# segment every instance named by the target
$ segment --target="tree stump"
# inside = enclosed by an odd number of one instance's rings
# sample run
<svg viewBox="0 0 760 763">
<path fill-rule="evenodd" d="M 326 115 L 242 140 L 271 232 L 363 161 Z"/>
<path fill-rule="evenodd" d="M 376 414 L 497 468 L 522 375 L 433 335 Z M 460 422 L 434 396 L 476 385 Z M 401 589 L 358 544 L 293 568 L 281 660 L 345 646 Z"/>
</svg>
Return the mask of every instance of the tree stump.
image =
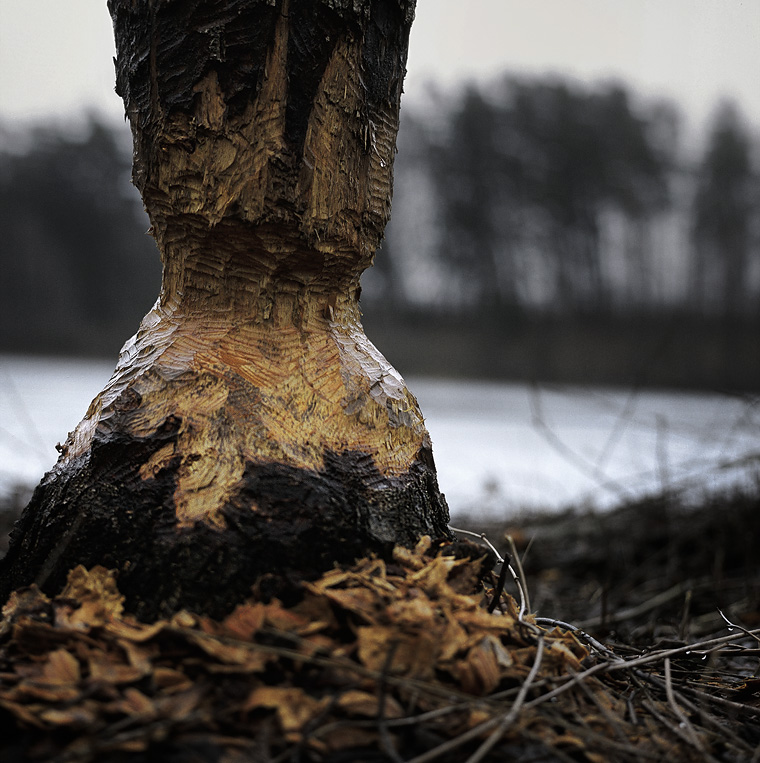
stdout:
<svg viewBox="0 0 760 763">
<path fill-rule="evenodd" d="M 447 536 L 448 509 L 438 489 L 430 442 L 418 404 L 398 374 L 363 334 L 358 300 L 360 275 L 371 263 L 389 216 L 399 107 L 414 0 L 182 0 L 109 0 L 117 47 L 117 92 L 123 97 L 134 138 L 134 181 L 143 196 L 164 267 L 159 300 L 123 349 L 115 373 L 63 447 L 58 463 L 44 478 L 18 524 L 0 571 L 1 595 L 32 581 L 49 590 L 59 589 L 72 566 L 100 564 L 119 570 L 119 584 L 133 612 L 149 618 L 186 608 L 219 616 L 248 594 L 254 581 L 310 577 L 337 562 L 415 542 L 420 535 Z"/>
</svg>

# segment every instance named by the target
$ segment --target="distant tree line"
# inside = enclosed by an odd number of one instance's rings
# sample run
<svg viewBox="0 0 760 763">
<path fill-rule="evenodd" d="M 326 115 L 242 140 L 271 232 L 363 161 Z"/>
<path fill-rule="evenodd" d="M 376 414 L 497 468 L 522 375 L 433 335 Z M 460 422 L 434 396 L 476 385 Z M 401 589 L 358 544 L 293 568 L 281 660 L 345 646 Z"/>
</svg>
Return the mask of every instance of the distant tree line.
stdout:
<svg viewBox="0 0 760 763">
<path fill-rule="evenodd" d="M 666 102 L 636 108 L 628 91 L 619 84 L 590 90 L 562 81 L 528 81 L 508 77 L 491 87 L 470 85 L 457 96 L 439 100 L 435 115 L 407 109 L 397 165 L 394 212 L 382 254 L 377 259 L 377 272 L 368 274 L 368 298 L 387 303 L 440 305 L 465 312 L 494 308 L 533 313 L 572 314 L 626 314 L 680 309 L 700 314 L 749 317 L 760 314 L 760 175 L 755 164 L 759 148 L 736 108 L 726 102 L 717 109 L 702 157 L 692 157 L 680 143 L 680 119 L 674 106 Z"/>
<path fill-rule="evenodd" d="M 736 108 L 726 103 L 717 110 L 701 156 L 693 157 L 682 144 L 678 112 L 671 103 L 640 105 L 622 85 L 587 88 L 559 80 L 529 80 L 506 77 L 493 86 L 467 86 L 457 93 L 434 97 L 428 109 L 406 102 L 397 160 L 392 222 L 374 268 L 365 275 L 363 300 L 367 316 L 414 314 L 426 310 L 466 319 L 473 316 L 623 316 L 683 313 L 752 323 L 760 314 L 760 173 L 757 166 L 758 146 Z M 124 129 L 92 119 L 82 135 L 42 126 L 22 136 L 0 133 L 0 350 L 112 354 L 132 332 L 159 292 L 160 263 L 137 192 L 130 186 L 130 153 Z"/>
<path fill-rule="evenodd" d="M 81 135 L 72 135 L 63 128 L 40 127 L 23 136 L 5 134 L 0 159 L 0 350 L 18 352 L 70 353 L 87 355 L 113 354 L 133 332 L 158 295 L 161 268 L 155 244 L 146 233 L 148 223 L 136 191 L 130 182 L 131 157 L 122 132 L 93 118 Z"/>
</svg>

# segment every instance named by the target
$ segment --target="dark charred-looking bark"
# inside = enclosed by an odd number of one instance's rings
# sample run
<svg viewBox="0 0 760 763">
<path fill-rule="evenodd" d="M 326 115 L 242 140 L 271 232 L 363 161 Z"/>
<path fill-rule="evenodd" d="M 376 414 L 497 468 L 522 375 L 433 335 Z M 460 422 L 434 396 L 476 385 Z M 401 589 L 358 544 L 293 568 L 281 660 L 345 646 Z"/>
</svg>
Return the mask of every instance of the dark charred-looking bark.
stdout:
<svg viewBox="0 0 760 763">
<path fill-rule="evenodd" d="M 358 303 L 360 273 L 371 263 L 389 215 L 398 114 L 414 0 L 109 0 L 117 46 L 117 89 L 123 98 L 134 136 L 134 179 L 143 196 L 165 271 L 159 300 L 122 352 L 114 375 L 67 441 L 57 466 L 44 478 L 19 523 L 0 571 L 0 595 L 31 581 L 55 590 L 75 563 L 102 564 L 119 569 L 121 586 L 134 612 L 150 617 L 185 607 L 218 615 L 234 606 L 263 575 L 302 578 L 371 551 L 386 553 L 394 543 L 413 544 L 420 534 L 447 535 L 448 512 L 437 485 L 429 438 L 418 405 L 400 377 L 362 333 Z"/>
</svg>

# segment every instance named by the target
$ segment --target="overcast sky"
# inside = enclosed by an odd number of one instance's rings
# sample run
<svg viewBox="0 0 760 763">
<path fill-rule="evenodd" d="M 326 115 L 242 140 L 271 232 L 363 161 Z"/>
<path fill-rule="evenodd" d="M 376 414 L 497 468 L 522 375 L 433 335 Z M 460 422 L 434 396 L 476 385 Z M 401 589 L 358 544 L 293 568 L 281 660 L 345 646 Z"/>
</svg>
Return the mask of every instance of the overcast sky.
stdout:
<svg viewBox="0 0 760 763">
<path fill-rule="evenodd" d="M 760 0 L 418 0 L 417 18 L 413 27 L 406 89 L 409 100 L 418 99 L 428 79 L 450 86 L 465 77 L 489 78 L 504 70 L 533 74 L 560 73 L 586 82 L 617 77 L 628 82 L 644 97 L 668 96 L 677 100 L 693 128 L 703 123 L 721 96 L 733 97 L 755 126 L 760 126 Z M 105 0 L 0 0 L 0 121 L 73 115 L 88 107 L 116 117 L 122 114 L 121 102 L 113 91 L 112 32 Z"/>
</svg>

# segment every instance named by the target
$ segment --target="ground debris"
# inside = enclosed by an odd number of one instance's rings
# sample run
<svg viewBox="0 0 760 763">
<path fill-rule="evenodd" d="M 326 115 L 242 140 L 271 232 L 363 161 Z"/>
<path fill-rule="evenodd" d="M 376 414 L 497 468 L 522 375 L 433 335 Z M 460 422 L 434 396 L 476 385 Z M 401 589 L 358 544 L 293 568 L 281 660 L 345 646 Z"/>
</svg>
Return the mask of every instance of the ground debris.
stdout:
<svg viewBox="0 0 760 763">
<path fill-rule="evenodd" d="M 695 505 L 677 495 L 667 494 L 646 497 L 608 512 L 569 511 L 563 514 L 523 516 L 509 527 L 500 522 L 470 528 L 484 533 L 502 552 L 510 549 L 505 536 L 512 536 L 524 565 L 535 610 L 572 623 L 601 638 L 644 647 L 661 642 L 687 642 L 705 639 L 725 629 L 726 623 L 720 612 L 749 628 L 760 628 L 760 484 L 754 484 L 742 490 L 704 497 Z"/>
<path fill-rule="evenodd" d="M 304 584 L 304 597 L 294 605 L 251 598 L 220 621 L 183 611 L 168 619 L 144 624 L 125 612 L 115 575 L 102 567 L 73 569 L 65 590 L 51 599 L 34 587 L 15 592 L 3 610 L 0 632 L 0 753 L 2 760 L 75 762 L 164 760 L 239 763 L 243 761 L 407 761 L 542 761 L 749 760 L 760 742 L 760 701 L 755 677 L 719 673 L 720 661 L 740 654 L 757 661 L 759 632 L 740 629 L 689 647 L 612 650 L 571 625 L 520 613 L 519 603 L 496 588 L 497 575 L 482 579 L 483 563 L 423 538 L 415 550 L 398 548 L 391 561 L 369 557 Z"/>
</svg>

